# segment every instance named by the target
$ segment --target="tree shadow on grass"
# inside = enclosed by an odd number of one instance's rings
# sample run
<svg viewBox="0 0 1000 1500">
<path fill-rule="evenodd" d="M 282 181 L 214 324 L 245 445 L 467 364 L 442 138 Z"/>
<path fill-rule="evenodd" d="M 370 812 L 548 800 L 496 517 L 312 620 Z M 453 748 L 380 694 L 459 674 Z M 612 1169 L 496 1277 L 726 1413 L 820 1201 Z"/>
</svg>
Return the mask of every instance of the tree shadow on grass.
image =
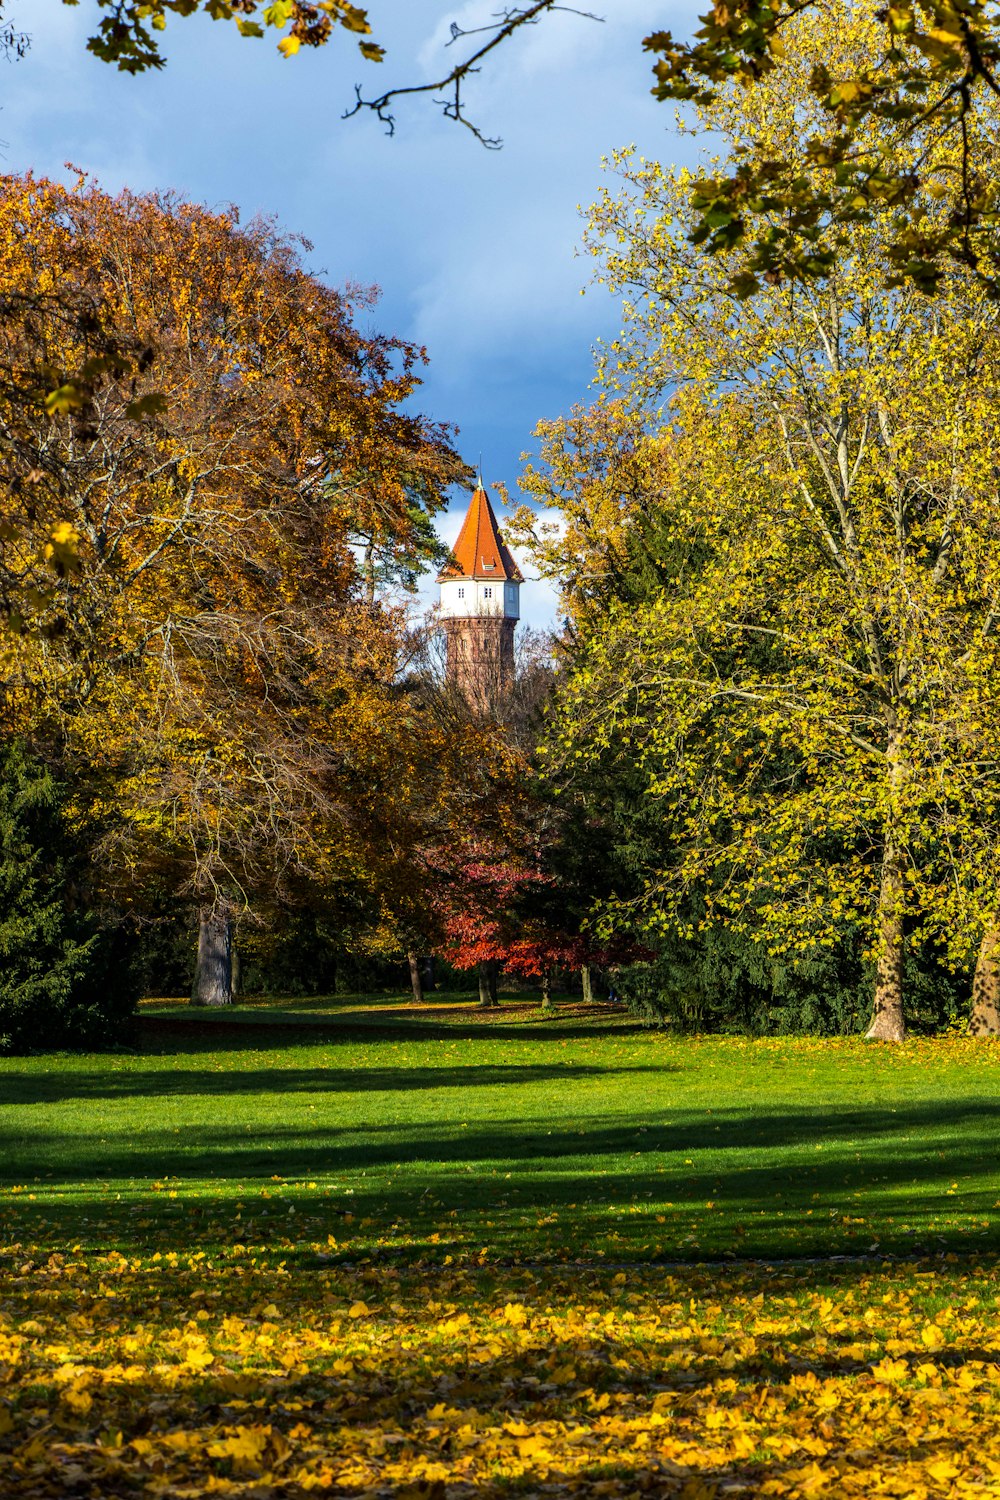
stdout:
<svg viewBox="0 0 1000 1500">
<path fill-rule="evenodd" d="M 38 1129 L 29 1118 L 0 1127 L 0 1179 L 11 1180 L 13 1149 L 28 1150 L 19 1173 L 62 1164 L 79 1181 L 100 1172 L 126 1178 L 139 1166 L 158 1162 L 155 1176 L 167 1171 L 198 1178 L 243 1178 L 263 1163 L 291 1178 L 421 1162 L 440 1165 L 501 1164 L 529 1175 L 550 1165 L 613 1157 L 625 1175 L 643 1171 L 651 1161 L 673 1167 L 684 1153 L 707 1152 L 737 1157 L 717 1165 L 691 1158 L 692 1176 L 746 1182 L 760 1170 L 755 1155 L 772 1152 L 778 1180 L 798 1171 L 826 1182 L 832 1175 L 852 1182 L 867 1170 L 890 1182 L 929 1163 L 943 1177 L 974 1164 L 983 1171 L 996 1169 L 1000 1131 L 1000 1100 L 919 1101 L 886 1108 L 871 1106 L 827 1113 L 792 1105 L 770 1110 L 663 1108 L 643 1113 L 641 1099 L 632 1094 L 619 1115 L 583 1117 L 579 1126 L 553 1122 L 548 1115 L 460 1121 L 366 1119 L 362 1109 L 346 1123 L 247 1123 L 225 1120 L 197 1121 L 177 1127 L 137 1123 L 127 1139 L 106 1137 L 107 1120 L 98 1119 L 92 1132 L 71 1134 Z M 560 1084 L 593 1074 L 607 1078 L 606 1069 L 556 1065 L 551 1067 L 439 1069 L 432 1085 L 427 1070 L 376 1070 L 372 1073 L 311 1070 L 242 1075 L 242 1087 L 234 1091 L 226 1074 L 196 1074 L 206 1087 L 183 1081 L 177 1092 L 244 1093 L 252 1099 L 275 1082 L 277 1094 L 342 1088 L 362 1102 L 372 1090 L 357 1081 L 377 1076 L 376 1092 L 432 1086 L 446 1088 L 544 1081 Z M 25 1099 L 73 1097 L 77 1073 L 62 1081 L 27 1075 Z M 811 1149 L 817 1154 L 791 1163 L 785 1153 Z M 141 1094 L 160 1092 L 145 1087 L 149 1074 L 136 1075 Z M 163 1074 L 164 1094 L 177 1075 Z M 127 1075 L 121 1093 L 129 1096 L 132 1075 Z M 621 1072 L 643 1074 L 657 1069 L 633 1068 Z M 94 1079 L 101 1089 L 109 1080 L 103 1073 Z"/>
<path fill-rule="evenodd" d="M 55 1103 L 71 1100 L 119 1099 L 195 1095 L 207 1096 L 316 1093 L 361 1095 L 458 1088 L 469 1090 L 500 1085 L 506 1087 L 547 1082 L 560 1086 L 587 1078 L 605 1078 L 617 1074 L 677 1072 L 678 1068 L 655 1065 L 618 1065 L 610 1068 L 596 1065 L 557 1062 L 532 1064 L 476 1064 L 395 1068 L 264 1067 L 228 1072 L 220 1066 L 213 1068 L 74 1069 L 44 1073 L 9 1065 L 2 1072 L 2 1104 L 18 1106 Z"/>
<path fill-rule="evenodd" d="M 867 1249 L 874 1233 L 865 1220 L 876 1216 L 880 1248 L 909 1254 L 917 1236 L 930 1245 L 966 1244 L 973 1234 L 994 1245 L 995 1162 L 1000 1100 L 969 1099 L 957 1110 L 951 1102 L 925 1101 L 888 1110 L 871 1107 L 825 1115 L 798 1107 L 767 1113 L 715 1110 L 710 1128 L 703 1110 L 652 1114 L 644 1127 L 620 1118 L 589 1120 L 585 1129 L 550 1128 L 549 1120 L 529 1117 L 462 1124 L 359 1122 L 348 1127 L 273 1126 L 265 1137 L 220 1126 L 138 1132 L 128 1146 L 93 1135 L 70 1138 L 31 1131 L 0 1136 L 0 1174 L 19 1183 L 56 1173 L 64 1187 L 39 1189 L 50 1201 L 43 1209 L 8 1198 L 4 1213 L 9 1225 L 36 1217 L 77 1237 L 92 1238 L 97 1220 L 135 1242 L 137 1213 L 168 1244 L 210 1243 L 233 1218 L 235 1197 L 250 1198 L 245 1217 L 257 1220 L 256 1232 L 313 1244 L 342 1233 L 347 1214 L 375 1225 L 361 1240 L 385 1239 L 374 1254 L 407 1257 L 469 1251 L 464 1232 L 489 1239 L 492 1254 L 580 1254 L 599 1242 L 624 1260 L 637 1253 L 696 1259 L 701 1254 L 818 1255 Z M 181 1190 L 198 1183 L 199 1200 L 170 1207 L 159 1198 L 135 1208 L 137 1188 L 127 1188 L 121 1205 L 100 1194 L 100 1184 L 155 1176 Z M 396 1220 L 409 1227 L 404 1244 L 385 1233 Z M 89 1202 L 72 1184 L 92 1184 Z"/>
<path fill-rule="evenodd" d="M 595 1029 L 594 1022 L 552 1019 L 506 1026 L 500 1021 L 457 1021 L 445 1023 L 416 1013 L 412 1018 L 349 1015 L 337 1020 L 323 1015 L 314 1019 L 279 1013 L 265 1020 L 258 1011 L 244 1013 L 238 1012 L 213 1016 L 195 1013 L 191 1016 L 139 1016 L 133 1031 L 136 1054 L 157 1056 L 202 1052 L 270 1051 L 296 1046 L 354 1046 L 360 1041 L 482 1041 L 548 1045 L 552 1042 L 642 1035 L 645 1028 L 633 1021 L 612 1021 Z"/>
</svg>

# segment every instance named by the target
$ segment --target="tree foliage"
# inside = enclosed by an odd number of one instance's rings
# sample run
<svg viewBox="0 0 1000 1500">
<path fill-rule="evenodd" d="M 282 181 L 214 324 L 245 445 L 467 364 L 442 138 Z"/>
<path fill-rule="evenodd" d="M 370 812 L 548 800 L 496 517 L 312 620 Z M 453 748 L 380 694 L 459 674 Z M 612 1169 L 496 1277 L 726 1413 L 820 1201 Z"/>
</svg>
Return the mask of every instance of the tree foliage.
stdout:
<svg viewBox="0 0 1000 1500">
<path fill-rule="evenodd" d="M 704 15 L 692 42 L 678 42 L 669 31 L 654 32 L 643 44 L 656 56 L 657 97 L 685 101 L 710 110 L 735 88 L 753 118 L 760 107 L 755 91 L 800 54 L 803 35 L 828 37 L 831 51 L 810 47 L 807 110 L 798 139 L 765 153 L 750 146 L 738 154 L 728 176 L 701 177 L 693 186 L 691 240 L 723 253 L 739 243 L 748 253 L 745 274 L 800 278 L 829 272 L 849 242 L 852 224 L 881 222 L 890 280 L 934 290 L 955 263 L 979 276 L 992 291 L 998 285 L 997 204 L 992 152 L 982 135 L 993 138 L 1000 37 L 995 9 L 976 0 L 906 0 L 884 6 L 851 5 L 850 26 L 864 33 L 866 45 L 848 57 L 835 43 L 841 6 L 817 0 L 802 4 L 752 0 L 733 6 L 719 2 Z"/>
<path fill-rule="evenodd" d="M 725 253 L 738 243 L 747 253 L 742 276 L 809 279 L 827 274 L 841 252 L 852 223 L 880 220 L 886 227 L 888 276 L 932 291 L 956 262 L 994 288 L 1000 283 L 996 238 L 998 208 L 992 159 L 979 138 L 982 120 L 999 94 L 1000 23 L 986 0 L 903 0 L 884 6 L 860 0 L 852 8 L 852 22 L 865 28 L 869 46 L 848 65 L 838 56 L 817 56 L 809 72 L 810 117 L 793 148 L 738 156 L 727 175 L 703 175 L 691 183 L 692 239 L 712 253 Z M 756 88 L 799 50 L 801 29 L 826 32 L 837 7 L 828 0 L 715 0 L 689 40 L 655 28 L 642 43 L 654 59 L 654 97 L 703 109 L 736 90 L 752 117 Z M 368 9 L 339 0 L 95 0 L 99 18 L 87 46 L 98 58 L 132 74 L 161 67 L 167 22 L 201 13 L 233 26 L 242 37 L 261 38 L 272 32 L 284 57 L 328 43 L 336 33 L 355 34 L 363 58 L 380 62 L 386 52 L 372 37 Z M 496 50 L 555 13 L 569 10 L 593 22 L 603 17 L 553 0 L 526 0 L 505 6 L 482 25 L 466 27 L 452 20 L 449 45 L 459 44 L 458 57 L 430 82 L 401 83 L 370 96 L 358 88 L 353 113 L 372 109 L 393 133 L 395 104 L 403 97 L 428 95 L 488 148 L 500 145 L 468 112 L 464 89 Z M 27 39 L 8 23 L 0 38 L 8 53 L 23 53 Z"/>
<path fill-rule="evenodd" d="M 233 911 L 300 899 L 308 882 L 334 891 L 372 887 L 388 860 L 383 833 L 407 783 L 412 751 L 398 736 L 397 684 L 407 636 L 401 611 L 373 596 L 359 566 L 357 539 L 375 537 L 387 567 L 420 553 L 448 484 L 465 472 L 445 431 L 408 410 L 424 352 L 354 325 L 373 294 L 333 292 L 305 270 L 301 247 L 261 220 L 247 225 L 168 196 L 107 195 L 84 181 L 71 190 L 28 177 L 6 179 L 0 202 L 0 252 L 7 286 L 25 289 L 24 316 L 0 326 L 0 359 L 14 366 L 24 345 L 41 341 L 58 361 L 72 336 L 34 311 L 41 281 L 61 292 L 83 286 L 100 307 L 102 323 L 148 352 L 140 365 L 103 367 L 86 402 L 47 412 L 37 403 L 0 402 L 6 440 L 0 465 L 5 527 L 0 576 L 7 599 L 28 599 L 39 628 L 10 640 L 4 659 L 3 706 L 7 727 L 53 746 L 74 786 L 74 814 L 99 830 L 99 864 L 109 892 L 142 908 L 170 894 Z M 73 561 L 53 590 L 50 569 L 31 537 L 65 524 Z"/>
<path fill-rule="evenodd" d="M 973 276 L 953 277 L 931 305 L 912 287 L 884 290 L 885 226 L 861 222 L 827 282 L 733 288 L 729 268 L 700 255 L 690 239 L 689 175 L 618 157 L 626 191 L 601 198 L 589 232 L 610 286 L 626 295 L 626 331 L 603 361 L 604 386 L 626 404 L 549 430 L 554 463 L 542 497 L 564 490 L 575 463 L 585 472 L 570 511 L 570 532 L 592 539 L 581 555 L 561 559 L 579 639 L 574 671 L 564 688 L 557 760 L 568 776 L 579 758 L 612 755 L 636 766 L 670 833 L 671 854 L 650 863 L 637 905 L 650 929 L 690 931 L 721 918 L 759 936 L 776 954 L 833 946 L 845 927 L 860 926 L 879 964 L 872 1035 L 900 1036 L 904 946 L 915 922 L 963 963 L 992 919 L 997 813 L 992 752 L 1000 543 L 994 500 L 998 350 L 995 306 Z M 836 32 L 802 32 L 795 63 L 758 83 L 750 122 L 731 93 L 714 103 L 713 124 L 739 150 L 755 132 L 761 160 L 802 126 L 799 81 L 816 55 L 850 60 L 864 51 L 868 31 L 845 6 Z M 598 609 L 581 586 L 611 558 L 634 579 L 629 589 L 606 589 Z M 626 559 L 639 543 L 651 589 L 644 593 Z M 541 561 L 552 567 L 554 538 L 542 539 Z"/>
<path fill-rule="evenodd" d="M 345 0 L 95 0 L 101 16 L 96 29 L 88 41 L 88 49 L 103 61 L 131 74 L 164 67 L 161 39 L 169 20 L 200 14 L 232 24 L 243 38 L 263 38 L 268 31 L 277 34 L 277 48 L 285 58 L 294 56 L 303 46 L 318 47 L 326 43 L 337 28 L 361 38 L 357 44 L 364 59 L 380 61 L 384 50 L 370 39 L 371 29 L 366 10 Z M 77 5 L 80 0 L 64 0 L 65 4 Z"/>
</svg>

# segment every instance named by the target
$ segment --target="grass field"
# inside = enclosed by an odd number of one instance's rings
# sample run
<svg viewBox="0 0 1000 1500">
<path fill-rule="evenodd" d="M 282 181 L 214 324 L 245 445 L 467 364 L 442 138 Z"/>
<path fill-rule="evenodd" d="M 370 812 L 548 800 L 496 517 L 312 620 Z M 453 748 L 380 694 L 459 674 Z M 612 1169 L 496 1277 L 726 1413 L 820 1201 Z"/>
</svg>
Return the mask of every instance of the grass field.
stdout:
<svg viewBox="0 0 1000 1500">
<path fill-rule="evenodd" d="M 851 1041 L 676 1038 L 641 1030 L 607 1008 L 566 1005 L 548 1019 L 526 1002 L 489 1017 L 448 999 L 424 1007 L 313 1002 L 209 1016 L 163 1002 L 145 1006 L 133 1049 L 112 1054 L 0 1060 L 0 1374 L 10 1375 L 0 1414 L 0 1494 L 301 1496 L 314 1490 L 421 1497 L 521 1494 L 1000 1494 L 999 1045 L 950 1038 L 882 1048 Z"/>
</svg>

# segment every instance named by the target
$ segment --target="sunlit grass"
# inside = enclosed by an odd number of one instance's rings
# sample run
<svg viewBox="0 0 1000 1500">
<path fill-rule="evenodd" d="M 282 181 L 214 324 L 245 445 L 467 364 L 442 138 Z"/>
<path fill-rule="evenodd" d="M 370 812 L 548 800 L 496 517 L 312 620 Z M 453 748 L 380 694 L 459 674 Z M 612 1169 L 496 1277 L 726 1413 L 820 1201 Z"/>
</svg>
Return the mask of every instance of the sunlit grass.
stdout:
<svg viewBox="0 0 1000 1500">
<path fill-rule="evenodd" d="M 334 1234 L 345 1253 L 416 1259 L 481 1250 L 502 1259 L 684 1259 L 986 1248 L 996 1243 L 1000 1049 L 994 1043 L 922 1039 L 895 1049 L 860 1042 L 672 1037 L 640 1029 L 612 1010 L 584 1015 L 579 1005 L 545 1021 L 530 1000 L 487 1020 L 462 1001 L 443 997 L 422 1010 L 387 1001 L 380 1010 L 342 1002 L 240 1008 L 220 1017 L 175 1006 L 145 1011 L 136 1052 L 0 1061 L 0 1226 L 10 1235 L 26 1225 L 57 1243 L 109 1236 L 127 1250 L 139 1221 L 149 1243 L 208 1241 L 206 1226 L 234 1215 L 262 1227 L 295 1221 L 305 1239 Z"/>
</svg>

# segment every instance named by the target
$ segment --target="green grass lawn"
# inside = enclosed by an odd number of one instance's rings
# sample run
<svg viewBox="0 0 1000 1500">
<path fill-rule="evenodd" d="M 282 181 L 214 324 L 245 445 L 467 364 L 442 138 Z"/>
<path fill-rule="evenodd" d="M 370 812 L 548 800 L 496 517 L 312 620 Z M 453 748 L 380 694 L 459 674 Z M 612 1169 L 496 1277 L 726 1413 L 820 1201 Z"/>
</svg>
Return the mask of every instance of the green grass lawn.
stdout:
<svg viewBox="0 0 1000 1500">
<path fill-rule="evenodd" d="M 424 1008 L 344 1001 L 244 1007 L 217 1016 L 161 1001 L 144 1006 L 132 1048 L 112 1054 L 0 1060 L 0 1497 L 31 1500 L 72 1493 L 81 1500 L 305 1500 L 316 1493 L 379 1500 L 538 1500 L 538 1496 L 714 1500 L 742 1496 L 979 1500 L 1000 1491 L 1000 1187 L 996 1167 L 1000 1045 L 953 1038 L 883 1048 L 858 1041 L 683 1039 L 644 1031 L 609 1009 L 566 1004 L 548 1018 L 523 1001 L 488 1017 L 445 996 Z"/>
<path fill-rule="evenodd" d="M 138 1236 L 188 1245 L 255 1224 L 297 1244 L 335 1238 L 337 1255 L 435 1259 L 474 1253 L 505 1260 L 580 1257 L 614 1260 L 778 1257 L 992 1247 L 999 1229 L 1000 1045 L 924 1038 L 896 1049 L 851 1041 L 678 1038 L 643 1030 L 611 1010 L 588 1015 L 571 1005 L 548 1020 L 523 1003 L 492 1021 L 446 997 L 422 1010 L 339 1002 L 240 1008 L 218 1015 L 158 1004 L 144 1007 L 134 1052 L 0 1060 L 0 1228 L 9 1237 L 28 1232 L 54 1242 L 134 1244 Z"/>
</svg>

